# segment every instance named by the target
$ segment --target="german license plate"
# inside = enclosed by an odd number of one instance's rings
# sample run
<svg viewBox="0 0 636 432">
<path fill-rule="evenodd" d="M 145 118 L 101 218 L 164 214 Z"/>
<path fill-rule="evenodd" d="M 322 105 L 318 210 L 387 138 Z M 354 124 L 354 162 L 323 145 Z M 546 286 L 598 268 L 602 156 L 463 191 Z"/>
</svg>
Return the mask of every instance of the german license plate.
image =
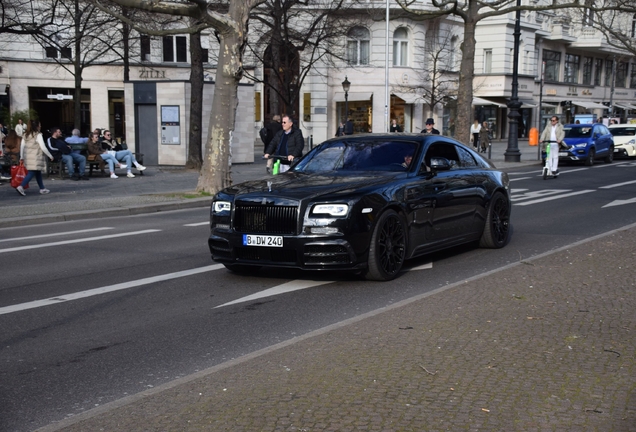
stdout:
<svg viewBox="0 0 636 432">
<path fill-rule="evenodd" d="M 621 150 L 618 149 L 614 149 L 614 153 L 617 153 Z"/>
<path fill-rule="evenodd" d="M 253 235 L 243 235 L 243 245 L 246 246 L 276 247 L 283 247 L 283 236 Z"/>
<path fill-rule="evenodd" d="M 559 156 L 563 156 L 565 157 L 569 156 L 569 153 L 567 152 L 559 152 Z"/>
</svg>

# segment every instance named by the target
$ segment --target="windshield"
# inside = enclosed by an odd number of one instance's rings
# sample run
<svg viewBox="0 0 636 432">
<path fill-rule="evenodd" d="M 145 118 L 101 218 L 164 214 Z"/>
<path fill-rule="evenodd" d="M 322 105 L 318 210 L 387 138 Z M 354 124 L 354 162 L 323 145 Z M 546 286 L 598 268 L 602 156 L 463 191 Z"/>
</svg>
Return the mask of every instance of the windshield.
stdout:
<svg viewBox="0 0 636 432">
<path fill-rule="evenodd" d="M 587 138 L 591 136 L 592 127 L 585 127 L 567 128 L 568 127 L 564 128 L 565 134 L 565 138 Z"/>
<path fill-rule="evenodd" d="M 619 128 L 610 128 L 610 131 L 613 136 L 635 136 L 636 134 L 636 127 L 621 127 Z"/>
<path fill-rule="evenodd" d="M 410 168 L 413 157 L 415 157 L 420 144 L 416 142 L 402 141 L 386 141 L 370 140 L 353 142 L 337 141 L 323 144 L 312 151 L 295 167 L 293 171 L 309 173 L 329 171 L 406 171 Z"/>
</svg>

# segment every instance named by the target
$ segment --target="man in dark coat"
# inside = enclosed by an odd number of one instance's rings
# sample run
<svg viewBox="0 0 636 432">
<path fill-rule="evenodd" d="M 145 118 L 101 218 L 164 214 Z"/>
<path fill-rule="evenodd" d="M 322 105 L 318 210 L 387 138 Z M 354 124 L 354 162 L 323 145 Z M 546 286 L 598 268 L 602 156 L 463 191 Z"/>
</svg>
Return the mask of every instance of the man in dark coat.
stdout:
<svg viewBox="0 0 636 432">
<path fill-rule="evenodd" d="M 277 133 L 267 147 L 264 157 L 267 158 L 271 155 L 281 156 L 285 157 L 281 162 L 280 173 L 284 172 L 288 170 L 291 163 L 295 158 L 302 156 L 302 151 L 304 147 L 304 139 L 300 129 L 293 127 L 293 120 L 287 115 L 282 115 L 282 130 Z"/>
<path fill-rule="evenodd" d="M 54 127 L 50 129 L 51 133 L 51 137 L 48 138 L 46 145 L 48 149 L 53 156 L 55 161 L 63 160 L 66 165 L 69 176 L 72 180 L 90 180 L 85 174 L 86 157 L 78 153 L 72 151 L 72 149 L 65 141 L 61 139 L 62 134 L 60 128 Z M 74 163 L 78 163 L 79 173 L 75 174 Z"/>
<path fill-rule="evenodd" d="M 433 118 L 428 118 L 426 121 L 425 125 L 425 129 L 423 129 L 421 133 L 426 134 L 431 134 L 440 135 L 440 131 L 434 128 L 434 123 L 435 125 Z"/>
</svg>

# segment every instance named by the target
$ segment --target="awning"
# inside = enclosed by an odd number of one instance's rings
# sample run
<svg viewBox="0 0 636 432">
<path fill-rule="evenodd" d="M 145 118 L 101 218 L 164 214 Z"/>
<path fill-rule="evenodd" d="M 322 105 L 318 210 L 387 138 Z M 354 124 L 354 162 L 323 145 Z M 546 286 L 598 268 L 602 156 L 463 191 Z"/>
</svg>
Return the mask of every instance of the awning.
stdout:
<svg viewBox="0 0 636 432">
<path fill-rule="evenodd" d="M 372 92 L 348 92 L 348 101 L 369 101 L 374 93 Z M 345 102 L 345 92 L 336 92 L 334 95 L 334 101 L 339 102 Z"/>
<path fill-rule="evenodd" d="M 557 108 L 559 106 L 558 104 L 556 105 L 552 103 L 549 103 L 542 101 L 541 105 L 542 107 L 546 107 Z"/>
<path fill-rule="evenodd" d="M 627 110 L 635 110 L 636 108 L 636 106 L 632 105 L 628 103 L 616 103 L 615 102 L 614 107 L 616 107 Z"/>
<path fill-rule="evenodd" d="M 506 108 L 508 107 L 504 104 L 486 99 L 478 97 L 474 97 L 472 103 L 472 105 L 493 105 L 497 106 L 501 108 Z"/>
<path fill-rule="evenodd" d="M 523 103 L 522 104 L 520 108 L 524 108 L 528 109 L 529 108 L 533 108 L 537 107 L 538 104 L 534 104 L 533 102 L 529 101 L 519 100 Z"/>
<path fill-rule="evenodd" d="M 416 103 L 423 104 L 424 102 L 423 97 L 414 93 L 392 93 L 392 95 L 404 100 L 406 104 L 418 104 Z"/>
<path fill-rule="evenodd" d="M 582 107 L 586 109 L 608 109 L 610 108 L 602 104 L 589 101 L 573 100 L 572 99 L 572 104 Z"/>
</svg>

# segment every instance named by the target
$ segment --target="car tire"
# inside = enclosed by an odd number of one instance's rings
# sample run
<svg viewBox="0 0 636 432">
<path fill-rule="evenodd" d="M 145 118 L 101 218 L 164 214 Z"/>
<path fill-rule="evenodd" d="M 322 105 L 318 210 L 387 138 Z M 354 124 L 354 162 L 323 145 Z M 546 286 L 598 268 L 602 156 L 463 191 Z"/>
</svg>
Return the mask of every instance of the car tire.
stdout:
<svg viewBox="0 0 636 432">
<path fill-rule="evenodd" d="M 255 266 L 240 264 L 223 264 L 227 269 L 234 273 L 247 275 L 248 274 L 252 274 L 258 271 L 261 267 L 259 266 Z"/>
<path fill-rule="evenodd" d="M 495 192 L 492 197 L 488 206 L 488 211 L 483 233 L 479 243 L 479 247 L 490 248 L 502 248 L 507 244 L 510 236 L 510 202 L 502 192 Z"/>
<path fill-rule="evenodd" d="M 612 146 L 610 146 L 609 150 L 609 154 L 605 157 L 604 162 L 609 164 L 613 163 L 614 157 L 614 147 Z"/>
<path fill-rule="evenodd" d="M 586 166 L 593 166 L 595 158 L 595 151 L 593 148 L 589 150 L 588 158 L 584 162 Z"/>
<path fill-rule="evenodd" d="M 367 280 L 387 281 L 394 279 L 400 272 L 405 261 L 406 249 L 406 228 L 402 217 L 392 210 L 388 210 L 380 215 L 373 231 L 369 248 L 368 267 L 364 275 Z"/>
</svg>

